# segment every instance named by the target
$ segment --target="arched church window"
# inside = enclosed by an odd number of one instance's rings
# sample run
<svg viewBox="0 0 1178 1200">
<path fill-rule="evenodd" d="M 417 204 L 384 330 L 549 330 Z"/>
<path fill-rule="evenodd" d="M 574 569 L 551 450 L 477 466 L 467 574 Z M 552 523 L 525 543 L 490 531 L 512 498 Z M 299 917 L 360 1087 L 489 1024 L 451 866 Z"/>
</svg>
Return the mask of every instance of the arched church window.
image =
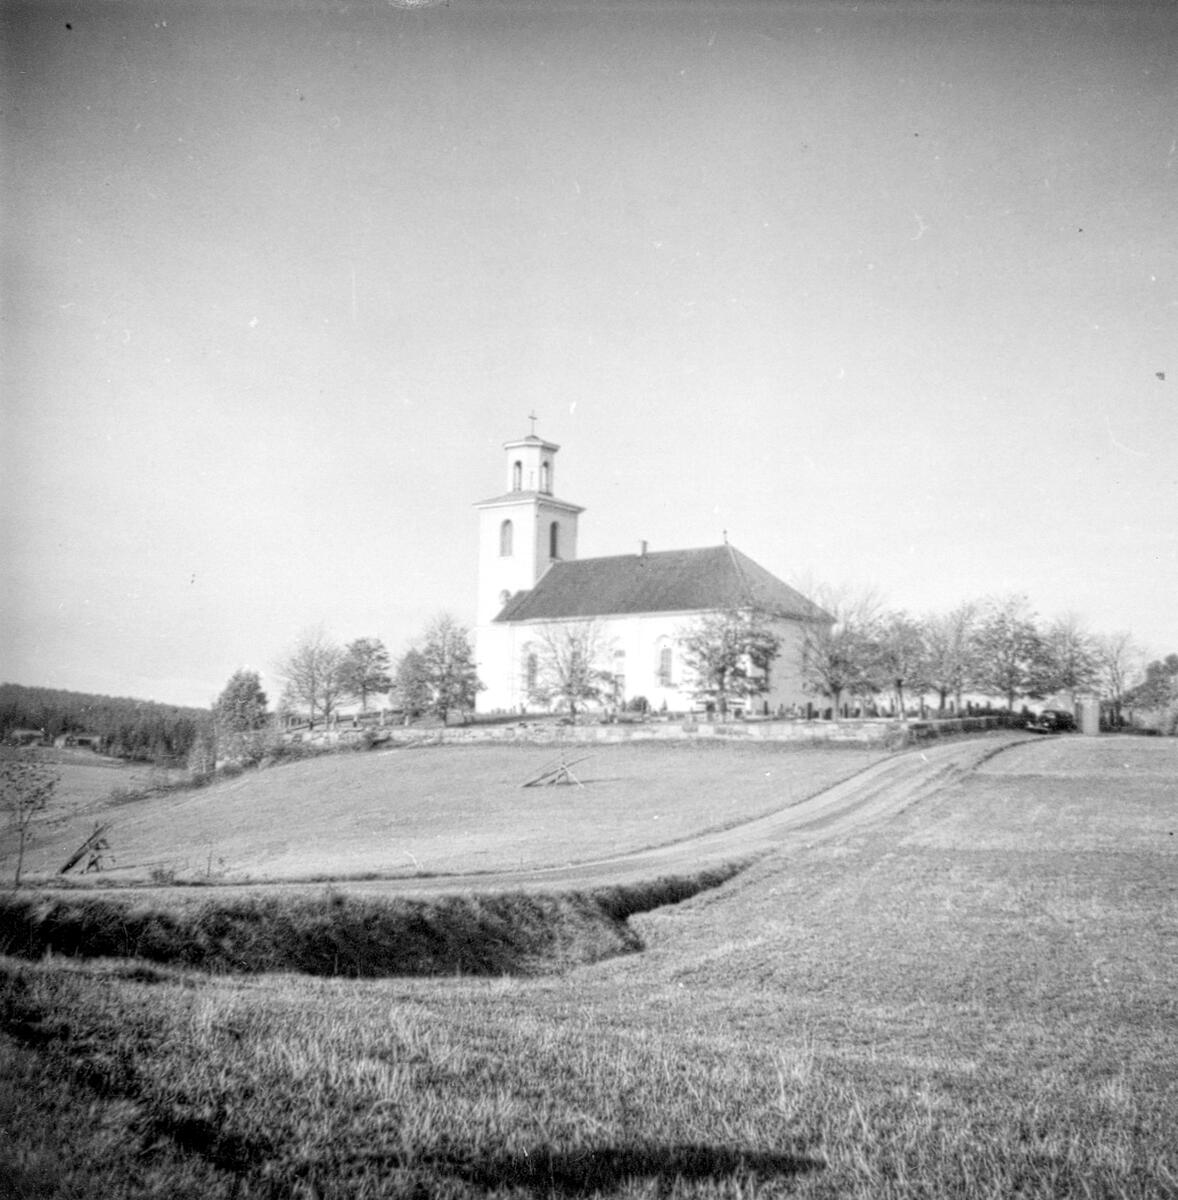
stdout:
<svg viewBox="0 0 1178 1200">
<path fill-rule="evenodd" d="M 550 464 L 546 459 L 541 465 L 540 488 L 541 492 L 546 494 L 550 492 Z"/>
<path fill-rule="evenodd" d="M 522 461 L 514 462 L 512 470 L 513 490 L 518 491 L 522 489 Z"/>
<path fill-rule="evenodd" d="M 672 684 L 672 672 L 673 654 L 670 646 L 663 646 L 658 649 L 657 670 L 657 681 L 660 686 L 669 688 Z"/>
<path fill-rule="evenodd" d="M 513 551 L 513 526 L 510 519 L 502 521 L 500 528 L 500 556 L 507 557 L 512 555 Z"/>
<path fill-rule="evenodd" d="M 536 688 L 538 672 L 538 662 L 536 654 L 532 652 L 528 652 L 525 657 L 524 666 L 524 681 L 525 691 L 530 695 Z"/>
<path fill-rule="evenodd" d="M 549 535 L 549 558 L 554 559 L 559 558 L 559 523 L 555 521 L 550 524 Z"/>
</svg>

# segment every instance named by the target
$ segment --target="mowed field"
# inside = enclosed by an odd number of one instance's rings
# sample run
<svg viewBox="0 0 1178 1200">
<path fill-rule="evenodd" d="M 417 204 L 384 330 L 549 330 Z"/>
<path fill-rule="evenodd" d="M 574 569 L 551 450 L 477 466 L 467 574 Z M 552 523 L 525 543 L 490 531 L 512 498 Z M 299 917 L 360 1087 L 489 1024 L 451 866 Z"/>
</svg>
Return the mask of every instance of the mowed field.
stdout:
<svg viewBox="0 0 1178 1200">
<path fill-rule="evenodd" d="M 121 793 L 137 791 L 157 785 L 165 785 L 181 777 L 183 772 L 140 763 L 131 763 L 97 754 L 87 749 L 62 749 L 38 748 L 31 752 L 36 760 L 54 771 L 59 778 L 54 794 L 54 816 L 60 818 L 75 817 L 106 801 L 112 792 Z"/>
<path fill-rule="evenodd" d="M 137 1196 L 750 1197 L 1167 1197 L 1178 1193 L 1178 743 L 1150 739 L 1061 737 L 1017 744 L 882 821 L 766 857 L 733 880 L 686 903 L 632 918 L 646 949 L 557 976 L 348 981 L 288 976 L 212 977 L 142 963 L 6 960 L 4 1070 L 14 1084 L 0 1104 L 4 1177 L 17 1195 Z"/>
<path fill-rule="evenodd" d="M 794 804 L 886 757 L 886 752 L 859 747 L 825 748 L 643 742 L 564 751 L 580 784 L 523 788 L 522 784 L 561 757 L 560 747 L 525 745 L 436 746 L 327 756 L 246 773 L 198 790 L 153 795 L 132 802 L 108 796 L 116 780 L 87 774 L 85 783 L 98 786 L 86 804 L 77 802 L 85 784 L 69 780 L 68 797 L 28 848 L 25 877 L 50 877 L 99 820 L 111 821 L 112 882 L 141 881 L 162 870 L 186 881 L 289 880 L 366 875 L 397 876 L 519 870 L 608 857 L 678 840 Z M 75 768 L 65 763 L 60 768 L 64 782 Z"/>
</svg>

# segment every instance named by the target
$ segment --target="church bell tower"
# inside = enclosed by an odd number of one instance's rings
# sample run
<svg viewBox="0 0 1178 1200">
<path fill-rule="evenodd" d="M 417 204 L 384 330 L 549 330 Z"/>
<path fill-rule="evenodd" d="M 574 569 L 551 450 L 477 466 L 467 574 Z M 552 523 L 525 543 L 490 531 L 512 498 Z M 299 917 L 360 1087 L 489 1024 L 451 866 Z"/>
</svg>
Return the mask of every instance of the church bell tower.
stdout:
<svg viewBox="0 0 1178 1200">
<path fill-rule="evenodd" d="M 517 591 L 530 590 L 553 562 L 576 559 L 577 518 L 584 509 L 554 497 L 554 463 L 559 447 L 536 436 L 534 430 L 526 437 L 504 444 L 506 492 L 476 504 L 480 518 L 478 591 L 476 625 L 488 625 Z"/>
</svg>

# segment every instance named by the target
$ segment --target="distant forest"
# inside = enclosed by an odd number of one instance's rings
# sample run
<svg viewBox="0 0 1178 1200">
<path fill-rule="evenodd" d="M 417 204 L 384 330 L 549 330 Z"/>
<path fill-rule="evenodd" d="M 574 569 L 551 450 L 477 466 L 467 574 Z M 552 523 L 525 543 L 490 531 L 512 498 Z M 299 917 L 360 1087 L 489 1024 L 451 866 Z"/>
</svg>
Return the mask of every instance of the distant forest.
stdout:
<svg viewBox="0 0 1178 1200">
<path fill-rule="evenodd" d="M 211 720 L 209 710 L 168 705 L 147 701 L 4 683 L 0 685 L 0 741 L 8 741 L 13 730 L 41 730 L 49 742 L 61 735 L 98 735 L 102 752 L 125 759 L 166 764 L 184 761 L 202 728 Z"/>
</svg>

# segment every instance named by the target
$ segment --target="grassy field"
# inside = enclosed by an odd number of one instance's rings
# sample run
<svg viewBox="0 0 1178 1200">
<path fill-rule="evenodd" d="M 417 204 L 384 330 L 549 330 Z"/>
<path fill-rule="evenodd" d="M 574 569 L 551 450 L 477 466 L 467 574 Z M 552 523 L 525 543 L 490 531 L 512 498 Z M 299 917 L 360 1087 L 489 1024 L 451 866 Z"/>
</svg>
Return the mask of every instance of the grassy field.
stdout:
<svg viewBox="0 0 1178 1200">
<path fill-rule="evenodd" d="M 112 793 L 125 793 L 168 784 L 180 777 L 184 772 L 142 763 L 133 763 L 100 755 L 86 749 L 53 749 L 40 747 L 26 753 L 55 771 L 59 780 L 55 793 L 55 815 L 62 819 L 83 817 L 93 809 L 105 807 Z"/>
<path fill-rule="evenodd" d="M 1177 746 L 1148 740 L 1058 738 L 1014 748 L 871 832 L 764 860 L 735 879 L 684 904 L 630 918 L 647 951 L 548 977 L 346 980 L 283 975 L 217 978 L 129 961 L 4 963 L 4 1074 L 17 1085 L 0 1104 L 4 1177 L 14 1196 L 521 1197 L 1161 1197 L 1178 1195 L 1178 849 L 1175 845 Z"/>
<path fill-rule="evenodd" d="M 559 747 L 527 745 L 436 746 L 327 756 L 246 773 L 199 790 L 158 795 L 127 803 L 125 778 L 112 803 L 96 797 L 81 808 L 72 799 L 83 787 L 70 779 L 68 796 L 26 854 L 25 877 L 51 876 L 98 819 L 110 820 L 115 870 L 106 874 L 111 881 L 142 880 L 163 872 L 185 880 L 284 879 L 512 870 L 600 858 L 669 842 L 749 818 L 805 798 L 887 756 L 877 749 L 650 742 L 567 749 L 568 757 L 591 756 L 573 769 L 583 786 L 521 788 L 523 783 L 561 755 Z"/>
</svg>

